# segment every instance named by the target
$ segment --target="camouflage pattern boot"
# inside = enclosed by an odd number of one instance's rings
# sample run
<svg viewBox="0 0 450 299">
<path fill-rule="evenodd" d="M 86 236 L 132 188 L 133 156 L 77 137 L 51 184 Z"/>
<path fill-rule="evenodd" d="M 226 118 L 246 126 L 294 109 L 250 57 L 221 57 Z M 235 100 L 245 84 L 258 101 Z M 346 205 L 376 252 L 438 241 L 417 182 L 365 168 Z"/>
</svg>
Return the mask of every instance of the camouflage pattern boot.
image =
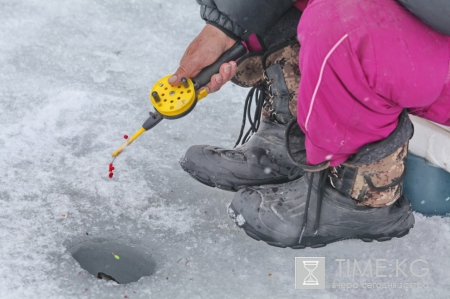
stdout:
<svg viewBox="0 0 450 299">
<path fill-rule="evenodd" d="M 232 149 L 227 149 L 214 146 L 202 145 L 191 146 L 180 161 L 182 168 L 189 173 L 192 177 L 206 185 L 232 191 L 236 191 L 245 186 L 282 183 L 290 181 L 288 175 L 294 164 L 288 157 L 285 145 L 285 133 L 286 125 L 296 116 L 297 96 L 300 77 L 298 62 L 299 45 L 296 40 L 291 40 L 273 48 L 264 54 L 258 53 L 249 53 L 239 61 L 237 74 L 233 80 L 234 83 L 244 87 L 253 87 L 247 98 L 244 115 L 250 115 L 250 104 L 252 97 L 256 94 L 256 113 L 254 119 L 250 119 L 251 129 L 256 132 L 249 138 L 250 131 L 245 135 L 243 144 Z"/>
<path fill-rule="evenodd" d="M 317 248 L 336 241 L 347 239 L 360 239 L 366 242 L 376 241 L 387 241 L 394 237 L 401 237 L 407 234 L 414 224 L 414 219 L 409 201 L 401 195 L 403 181 L 406 171 L 406 160 L 409 140 L 413 133 L 413 128 L 407 114 L 403 113 L 396 128 L 387 139 L 362 147 L 356 155 L 337 167 L 328 167 L 328 162 L 314 167 L 296 164 L 309 172 L 297 180 L 281 185 L 268 185 L 260 187 L 249 187 L 238 192 L 229 207 L 229 216 L 252 238 L 264 241 L 270 245 L 281 247 L 290 247 L 296 249 L 308 247 Z M 288 148 L 290 153 L 291 146 L 289 141 L 300 133 L 299 125 L 294 121 L 288 128 Z M 297 162 L 295 154 L 291 154 L 292 159 Z"/>
</svg>

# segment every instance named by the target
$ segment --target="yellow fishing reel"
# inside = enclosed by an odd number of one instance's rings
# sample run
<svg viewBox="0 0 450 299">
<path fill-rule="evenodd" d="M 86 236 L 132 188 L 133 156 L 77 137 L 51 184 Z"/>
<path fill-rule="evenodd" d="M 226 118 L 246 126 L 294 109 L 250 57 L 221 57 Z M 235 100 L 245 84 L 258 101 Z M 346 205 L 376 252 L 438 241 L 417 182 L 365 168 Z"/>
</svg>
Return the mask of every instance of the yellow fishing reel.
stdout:
<svg viewBox="0 0 450 299">
<path fill-rule="evenodd" d="M 161 78 L 153 87 L 151 91 L 150 98 L 151 103 L 159 114 L 160 114 L 167 119 L 173 119 L 180 118 L 188 114 L 195 107 L 196 103 L 208 95 L 208 91 L 204 90 L 197 92 L 193 80 L 182 78 L 182 85 L 178 86 L 172 86 L 168 81 L 171 75 Z"/>
</svg>

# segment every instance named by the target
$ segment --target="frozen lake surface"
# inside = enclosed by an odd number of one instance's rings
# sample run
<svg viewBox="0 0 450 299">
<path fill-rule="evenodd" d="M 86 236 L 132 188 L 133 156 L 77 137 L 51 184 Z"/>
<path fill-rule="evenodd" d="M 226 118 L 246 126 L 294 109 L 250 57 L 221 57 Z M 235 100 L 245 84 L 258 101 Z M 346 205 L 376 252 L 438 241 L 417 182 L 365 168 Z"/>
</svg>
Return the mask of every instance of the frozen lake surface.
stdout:
<svg viewBox="0 0 450 299">
<path fill-rule="evenodd" d="M 450 291 L 450 218 L 427 218 L 416 213 L 416 226 L 407 237 L 383 243 L 365 243 L 353 240 L 336 243 L 320 249 L 293 250 L 275 248 L 247 237 L 227 216 L 226 209 L 234 194 L 207 187 L 193 180 L 180 168 L 178 161 L 191 144 L 233 145 L 238 135 L 246 90 L 230 84 L 201 102 L 189 116 L 175 121 L 164 121 L 151 131 L 144 134 L 115 161 L 115 178 L 108 179 L 109 156 L 123 141 L 123 134 L 132 135 L 141 125 L 151 108 L 148 98 L 150 89 L 157 80 L 175 70 L 186 46 L 203 27 L 196 1 L 130 0 L 73 0 L 69 1 L 1 0 L 0 5 L 0 256 L 0 298 L 355 298 L 448 298 Z M 148 248 L 157 263 L 155 275 L 127 285 L 121 285 L 96 279 L 81 268 L 66 247 L 82 237 L 119 239 Z M 294 289 L 294 257 L 326 257 L 327 289 L 302 291 Z M 336 259 L 350 260 L 352 274 L 354 263 L 380 265 L 378 275 L 349 277 Z M 359 289 L 332 288 L 337 283 L 358 283 Z M 391 284 L 391 288 L 361 288 L 368 283 Z M 429 288 L 399 288 L 402 283 L 419 283 Z M 400 272 L 395 264 L 405 261 Z"/>
</svg>

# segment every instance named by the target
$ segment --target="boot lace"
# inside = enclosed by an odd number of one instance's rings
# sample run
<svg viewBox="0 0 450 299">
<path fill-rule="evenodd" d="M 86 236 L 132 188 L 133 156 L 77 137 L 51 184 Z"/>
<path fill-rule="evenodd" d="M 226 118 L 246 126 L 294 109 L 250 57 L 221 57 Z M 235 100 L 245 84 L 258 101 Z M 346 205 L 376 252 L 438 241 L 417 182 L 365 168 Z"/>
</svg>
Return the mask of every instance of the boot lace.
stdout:
<svg viewBox="0 0 450 299">
<path fill-rule="evenodd" d="M 301 227 L 301 232 L 299 237 L 298 244 L 301 244 L 302 239 L 308 223 L 308 213 L 312 190 L 313 188 L 313 183 L 316 173 L 319 177 L 317 193 L 317 202 L 315 214 L 315 221 L 313 229 L 315 234 L 318 233 L 321 214 L 321 209 L 327 180 L 330 173 L 329 161 L 322 162 L 321 164 L 315 165 L 310 165 L 298 163 L 293 157 L 290 145 L 290 140 L 289 136 L 291 131 L 297 123 L 297 119 L 295 117 L 288 125 L 286 129 L 286 145 L 287 153 L 292 162 L 297 166 L 292 168 L 288 176 L 290 180 L 298 178 L 306 172 L 309 172 L 309 181 L 305 206 L 305 211 Z"/>
<path fill-rule="evenodd" d="M 326 183 L 330 170 L 329 166 L 327 169 L 321 170 L 317 172 L 310 172 L 310 179 L 308 187 L 307 196 L 305 206 L 305 212 L 302 223 L 301 228 L 301 232 L 299 237 L 298 244 L 301 244 L 302 238 L 307 226 L 309 205 L 310 201 L 314 178 L 316 173 L 319 175 L 319 179 L 317 193 L 317 202 L 315 214 L 315 220 L 313 230 L 315 235 L 318 233 L 321 214 L 322 201 L 324 196 Z"/>
<path fill-rule="evenodd" d="M 257 86 L 251 88 L 251 89 L 247 95 L 245 102 L 242 121 L 240 132 L 238 139 L 234 146 L 235 149 L 240 144 L 242 145 L 246 143 L 254 133 L 258 131 L 260 125 L 262 110 L 263 108 L 268 107 L 270 114 L 270 119 L 274 120 L 275 113 L 272 107 L 271 101 L 273 97 L 271 86 L 272 82 L 273 81 L 269 80 L 265 72 L 264 73 L 264 83 Z M 252 102 L 255 102 L 256 107 L 252 117 L 251 113 L 252 107 Z M 250 127 L 244 135 L 244 130 L 246 125 L 247 119 L 249 123 Z"/>
</svg>

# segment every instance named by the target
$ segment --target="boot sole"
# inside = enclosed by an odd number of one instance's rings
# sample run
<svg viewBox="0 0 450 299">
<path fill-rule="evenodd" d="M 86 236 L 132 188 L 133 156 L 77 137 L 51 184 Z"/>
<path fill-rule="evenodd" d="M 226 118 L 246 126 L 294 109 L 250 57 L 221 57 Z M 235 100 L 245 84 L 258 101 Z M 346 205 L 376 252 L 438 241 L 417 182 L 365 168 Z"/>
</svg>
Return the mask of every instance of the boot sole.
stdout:
<svg viewBox="0 0 450 299">
<path fill-rule="evenodd" d="M 304 237 L 304 241 L 308 244 L 289 245 L 285 245 L 279 241 L 274 240 L 270 237 L 264 234 L 258 232 L 251 226 L 246 222 L 242 225 L 239 225 L 237 219 L 240 214 L 230 205 L 229 209 L 233 210 L 235 217 L 230 216 L 238 227 L 242 228 L 248 236 L 252 238 L 257 241 L 262 241 L 268 244 L 268 245 L 281 248 L 304 249 L 309 247 L 315 249 L 324 247 L 328 244 L 336 242 L 345 240 L 358 239 L 364 242 L 372 242 L 374 241 L 383 242 L 391 240 L 393 238 L 400 238 L 407 235 L 409 232 L 411 228 L 400 231 L 392 232 L 388 234 L 381 234 L 375 235 L 369 234 L 365 234 L 352 237 L 331 239 L 312 244 L 310 243 L 316 242 L 317 238 L 311 237 Z"/>
<path fill-rule="evenodd" d="M 213 180 L 202 178 L 205 177 L 210 177 L 202 172 L 194 172 L 189 169 L 184 167 L 181 165 L 182 169 L 186 172 L 193 178 L 199 182 L 210 187 L 216 188 L 227 191 L 236 192 L 245 187 L 258 186 L 272 184 L 281 184 L 286 183 L 290 181 L 287 177 L 283 178 L 276 179 L 270 180 L 262 180 L 253 182 L 246 184 L 239 184 L 241 185 L 234 184 L 228 181 L 227 180 L 228 184 L 219 184 L 212 181 Z"/>
<path fill-rule="evenodd" d="M 200 177 L 196 176 L 197 173 L 193 172 L 182 166 L 183 170 L 187 172 L 190 176 L 199 182 L 210 187 L 221 189 L 227 191 L 236 192 L 240 189 L 231 184 L 229 185 L 221 185 L 214 183 L 210 180 L 207 180 Z"/>
</svg>

